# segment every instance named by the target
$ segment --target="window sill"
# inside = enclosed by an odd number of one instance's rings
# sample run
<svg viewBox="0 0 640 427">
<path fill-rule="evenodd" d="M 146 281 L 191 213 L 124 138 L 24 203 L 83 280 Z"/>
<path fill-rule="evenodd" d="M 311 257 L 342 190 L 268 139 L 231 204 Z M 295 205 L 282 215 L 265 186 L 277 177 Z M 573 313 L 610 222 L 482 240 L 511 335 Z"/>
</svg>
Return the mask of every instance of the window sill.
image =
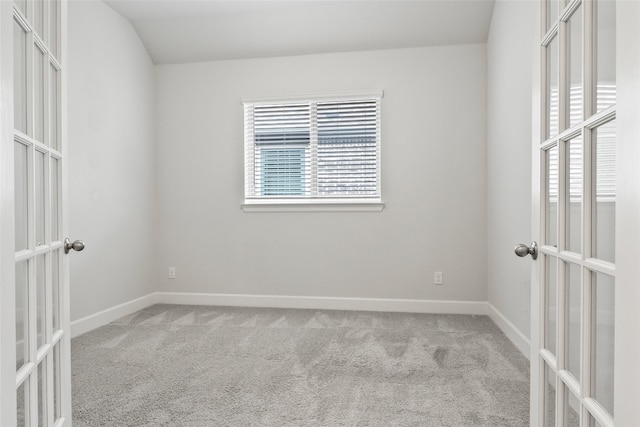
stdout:
<svg viewBox="0 0 640 427">
<path fill-rule="evenodd" d="M 320 201 L 316 200 L 312 201 L 305 200 L 303 201 L 254 201 L 246 202 L 241 205 L 242 210 L 247 213 L 262 212 L 381 212 L 385 206 L 384 202 L 378 201 L 357 201 L 352 200 L 346 201 Z"/>
</svg>

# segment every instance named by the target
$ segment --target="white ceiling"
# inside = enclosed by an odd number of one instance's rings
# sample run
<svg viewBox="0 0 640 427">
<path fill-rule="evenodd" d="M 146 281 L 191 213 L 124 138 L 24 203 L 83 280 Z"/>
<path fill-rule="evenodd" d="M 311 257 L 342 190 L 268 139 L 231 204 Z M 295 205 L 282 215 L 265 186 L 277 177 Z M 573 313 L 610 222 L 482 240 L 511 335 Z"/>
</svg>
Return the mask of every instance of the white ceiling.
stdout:
<svg viewBox="0 0 640 427">
<path fill-rule="evenodd" d="M 194 62 L 214 60 L 297 55 L 308 54 L 486 42 L 495 0 L 431 0 L 413 1 L 393 0 L 319 1 L 315 0 L 263 1 L 165 0 L 105 0 L 113 9 L 132 22 L 153 60 L 157 64 Z"/>
</svg>

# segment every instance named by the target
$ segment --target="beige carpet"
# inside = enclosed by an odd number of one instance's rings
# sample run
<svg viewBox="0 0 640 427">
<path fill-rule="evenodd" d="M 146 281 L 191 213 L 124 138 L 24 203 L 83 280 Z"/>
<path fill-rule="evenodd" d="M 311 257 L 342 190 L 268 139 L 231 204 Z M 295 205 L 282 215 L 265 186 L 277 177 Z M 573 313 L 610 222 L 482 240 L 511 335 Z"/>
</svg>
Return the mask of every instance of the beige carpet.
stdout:
<svg viewBox="0 0 640 427">
<path fill-rule="evenodd" d="M 529 363 L 492 322 L 487 316 L 440 315 L 163 305 L 155 305 L 72 340 L 73 426 L 393 426 L 528 426 L 529 394 Z"/>
</svg>

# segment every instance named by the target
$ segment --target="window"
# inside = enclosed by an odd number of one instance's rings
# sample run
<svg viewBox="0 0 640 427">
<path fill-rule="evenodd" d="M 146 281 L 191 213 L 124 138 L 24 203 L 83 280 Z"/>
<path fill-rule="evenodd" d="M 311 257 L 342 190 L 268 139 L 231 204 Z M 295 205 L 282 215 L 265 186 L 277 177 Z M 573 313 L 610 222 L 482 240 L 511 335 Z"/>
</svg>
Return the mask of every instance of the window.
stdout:
<svg viewBox="0 0 640 427">
<path fill-rule="evenodd" d="M 245 162 L 245 205 L 363 205 L 381 205 L 380 182 L 380 102 L 382 93 L 347 97 L 323 97 L 312 100 L 244 102 Z"/>
</svg>

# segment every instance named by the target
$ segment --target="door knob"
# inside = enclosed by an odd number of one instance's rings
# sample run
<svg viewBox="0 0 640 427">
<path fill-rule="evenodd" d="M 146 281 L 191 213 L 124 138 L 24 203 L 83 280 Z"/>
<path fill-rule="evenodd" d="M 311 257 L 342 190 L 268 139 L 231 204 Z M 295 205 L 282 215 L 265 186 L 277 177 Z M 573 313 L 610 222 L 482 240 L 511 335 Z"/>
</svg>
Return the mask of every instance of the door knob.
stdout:
<svg viewBox="0 0 640 427">
<path fill-rule="evenodd" d="M 81 251 L 83 250 L 85 246 L 84 242 L 80 240 L 76 240 L 72 243 L 69 238 L 65 238 L 64 243 L 64 251 L 67 255 L 72 248 L 75 251 Z"/>
<path fill-rule="evenodd" d="M 525 244 L 518 244 L 515 248 L 515 254 L 520 257 L 524 257 L 527 255 L 531 255 L 532 259 L 537 259 L 538 251 L 538 246 L 536 242 L 534 241 L 528 246 Z"/>
</svg>

